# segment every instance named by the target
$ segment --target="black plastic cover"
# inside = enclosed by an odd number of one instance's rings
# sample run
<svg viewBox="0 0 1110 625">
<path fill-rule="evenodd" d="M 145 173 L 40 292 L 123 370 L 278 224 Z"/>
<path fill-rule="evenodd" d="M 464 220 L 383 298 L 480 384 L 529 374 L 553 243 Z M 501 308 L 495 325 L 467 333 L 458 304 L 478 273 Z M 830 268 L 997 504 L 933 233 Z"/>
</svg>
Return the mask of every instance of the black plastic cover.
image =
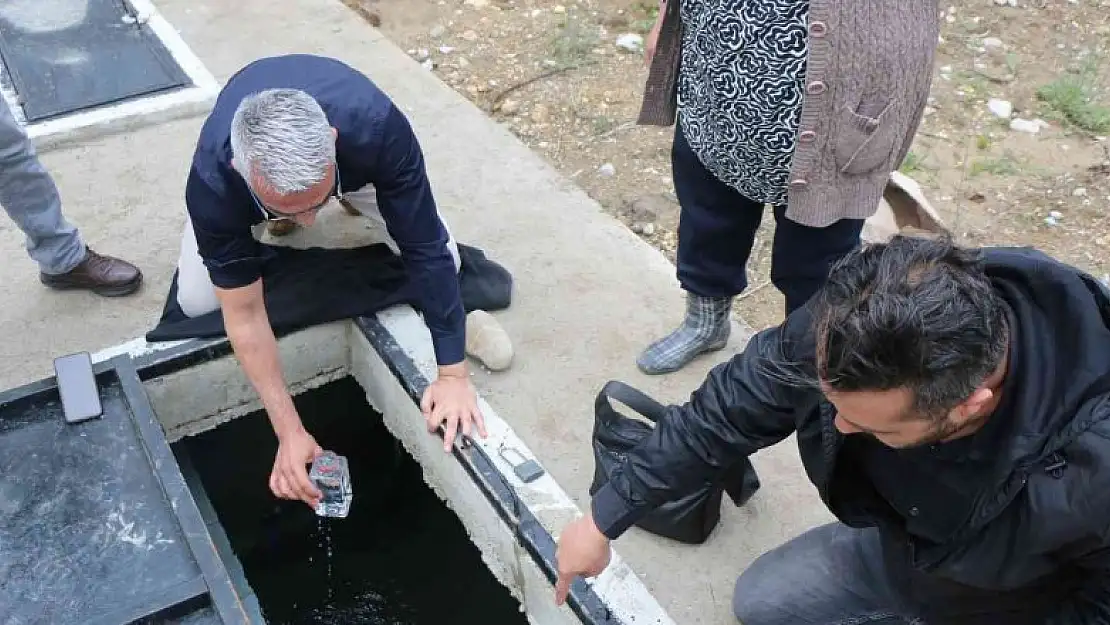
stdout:
<svg viewBox="0 0 1110 625">
<path fill-rule="evenodd" d="M 188 85 L 191 81 L 147 24 L 142 24 L 124 0 L 52 0 L 48 2 L 0 2 L 0 55 L 20 97 L 27 121 L 33 122 L 81 110 Z"/>
<path fill-rule="evenodd" d="M 121 356 L 94 367 L 104 410 L 101 419 L 67 425 L 53 378 L 0 394 L 0 625 L 47 623 L 54 625 L 116 625 L 134 623 L 244 624 L 250 622 L 177 465 L 129 357 Z"/>
</svg>

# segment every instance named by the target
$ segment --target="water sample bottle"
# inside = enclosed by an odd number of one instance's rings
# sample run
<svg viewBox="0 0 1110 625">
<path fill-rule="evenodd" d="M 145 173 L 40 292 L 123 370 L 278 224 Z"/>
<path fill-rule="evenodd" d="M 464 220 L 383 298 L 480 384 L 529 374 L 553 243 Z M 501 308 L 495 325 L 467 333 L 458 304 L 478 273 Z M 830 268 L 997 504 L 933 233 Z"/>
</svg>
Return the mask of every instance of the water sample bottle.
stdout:
<svg viewBox="0 0 1110 625">
<path fill-rule="evenodd" d="M 322 497 L 315 509 L 317 515 L 323 517 L 345 518 L 348 514 L 353 495 L 350 482 L 347 458 L 326 450 L 322 455 L 313 462 L 310 470 L 309 477 L 321 492 Z"/>
</svg>

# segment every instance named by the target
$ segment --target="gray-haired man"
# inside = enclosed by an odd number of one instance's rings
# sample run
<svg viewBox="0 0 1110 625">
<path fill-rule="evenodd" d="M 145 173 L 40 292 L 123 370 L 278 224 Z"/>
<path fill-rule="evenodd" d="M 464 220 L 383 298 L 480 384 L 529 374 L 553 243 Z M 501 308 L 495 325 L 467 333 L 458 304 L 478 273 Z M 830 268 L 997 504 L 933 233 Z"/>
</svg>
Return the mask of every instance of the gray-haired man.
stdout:
<svg viewBox="0 0 1110 625">
<path fill-rule="evenodd" d="M 276 496 L 315 504 L 320 494 L 308 479 L 306 466 L 321 450 L 303 426 L 283 380 L 276 343 L 263 302 L 262 274 L 267 248 L 257 242 L 263 225 L 278 219 L 308 227 L 331 197 L 338 197 L 349 211 L 361 213 L 385 227 L 387 241 L 400 255 L 420 289 L 421 308 L 432 337 L 439 368 L 438 379 L 430 385 L 421 404 L 430 429 L 445 423 L 445 449 L 450 449 L 458 428 L 469 435 L 472 424 L 485 437 L 484 425 L 465 366 L 465 316 L 457 274 L 460 264 L 457 246 L 438 213 L 417 140 L 404 114 L 364 75 L 337 60 L 310 55 L 290 55 L 259 59 L 230 77 L 202 129 L 187 180 L 186 197 L 189 218 L 183 237 L 178 270 L 178 302 L 185 315 L 196 316 L 221 309 L 228 338 L 245 372 L 259 394 L 280 442 L 269 485 Z"/>
</svg>

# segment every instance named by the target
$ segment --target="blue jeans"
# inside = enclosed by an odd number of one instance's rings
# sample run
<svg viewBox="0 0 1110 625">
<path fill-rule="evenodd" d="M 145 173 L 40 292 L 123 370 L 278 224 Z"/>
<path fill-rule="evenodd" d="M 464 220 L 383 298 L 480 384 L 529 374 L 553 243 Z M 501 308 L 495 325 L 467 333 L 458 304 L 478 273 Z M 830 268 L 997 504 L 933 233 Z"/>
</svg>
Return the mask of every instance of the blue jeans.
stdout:
<svg viewBox="0 0 1110 625">
<path fill-rule="evenodd" d="M 49 274 L 63 274 L 73 269 L 86 258 L 86 247 L 76 227 L 69 223 L 64 216 L 58 191 L 51 176 L 39 161 L 33 145 L 20 124 L 13 115 L 5 99 L 0 96 L 0 205 L 25 236 L 27 251 L 43 272 Z"/>
<path fill-rule="evenodd" d="M 877 531 L 872 529 L 858 530 L 839 523 L 832 523 L 811 530 L 758 558 L 737 580 L 733 601 L 734 614 L 743 625 L 925 625 L 923 620 L 901 613 L 896 607 L 900 602 L 883 571 L 881 548 Z"/>
</svg>

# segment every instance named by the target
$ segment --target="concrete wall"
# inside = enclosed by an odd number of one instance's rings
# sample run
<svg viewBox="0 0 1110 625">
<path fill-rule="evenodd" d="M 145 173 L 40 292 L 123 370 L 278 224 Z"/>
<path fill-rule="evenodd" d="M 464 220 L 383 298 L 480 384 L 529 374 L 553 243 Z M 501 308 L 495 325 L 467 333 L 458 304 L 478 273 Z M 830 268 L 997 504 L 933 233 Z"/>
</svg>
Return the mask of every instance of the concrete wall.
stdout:
<svg viewBox="0 0 1110 625">
<path fill-rule="evenodd" d="M 173 442 L 183 437 L 205 431 L 229 420 L 262 409 L 261 402 L 234 356 L 226 356 L 145 382 L 148 395 L 163 427 L 168 441 Z M 348 346 L 352 323 L 341 322 L 314 327 L 283 338 L 278 344 L 287 384 L 295 394 L 343 377 L 348 373 Z"/>
<path fill-rule="evenodd" d="M 569 608 L 554 605 L 552 585 L 459 461 L 442 450 L 441 440 L 428 434 L 418 407 L 387 364 L 354 323 L 340 322 L 308 329 L 282 338 L 278 343 L 288 383 L 295 394 L 352 374 L 365 390 L 368 402 L 383 415 L 387 426 L 423 468 L 425 480 L 460 519 L 492 573 L 522 605 L 522 609 L 533 625 L 557 625 L 581 623 Z M 234 357 L 228 354 L 145 382 L 146 390 L 170 442 L 220 426 L 224 422 L 261 409 L 257 396 Z M 490 438 L 477 442 L 529 511 L 552 536 L 580 512 L 571 499 L 549 474 L 530 484 L 521 483 L 497 451 L 503 444 L 529 458 L 535 457 L 522 441 L 485 401 L 479 400 Z M 638 625 L 674 625 L 622 558 L 615 553 L 612 566 L 591 585 L 615 616 Z M 427 331 L 413 310 L 405 305 L 379 315 L 407 356 L 425 373 L 435 365 L 425 352 L 430 350 Z M 99 361 L 124 352 L 139 357 L 172 345 L 154 347 L 140 340 L 99 351 L 93 359 Z"/>
<path fill-rule="evenodd" d="M 531 623 L 538 625 L 579 623 L 578 619 L 566 607 L 560 609 L 553 605 L 551 587 L 536 564 L 517 542 L 511 529 L 504 523 L 460 464 L 451 455 L 444 453 L 439 439 L 428 435 L 421 413 L 381 358 L 362 336 L 358 334 L 351 342 L 351 371 L 366 391 L 369 403 L 384 416 L 385 424 L 423 468 L 425 481 L 462 521 L 472 541 L 481 551 L 483 560 L 494 575 L 520 602 Z"/>
</svg>

